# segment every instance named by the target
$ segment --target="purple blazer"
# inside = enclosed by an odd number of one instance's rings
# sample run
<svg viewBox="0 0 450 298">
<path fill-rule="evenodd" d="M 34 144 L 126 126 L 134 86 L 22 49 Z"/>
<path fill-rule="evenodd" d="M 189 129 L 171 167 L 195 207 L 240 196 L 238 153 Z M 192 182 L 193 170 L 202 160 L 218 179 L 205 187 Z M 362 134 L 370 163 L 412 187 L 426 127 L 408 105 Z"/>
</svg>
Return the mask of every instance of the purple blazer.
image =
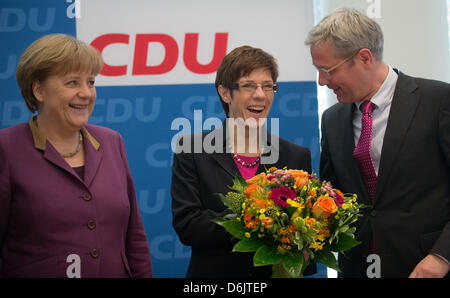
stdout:
<svg viewBox="0 0 450 298">
<path fill-rule="evenodd" d="M 107 128 L 88 124 L 82 131 L 84 137 L 85 165 L 84 181 L 80 178 L 55 149 L 38 131 L 33 121 L 0 130 L 0 277 L 66 277 L 67 271 L 78 270 L 82 278 L 97 277 L 152 277 L 151 259 L 146 236 L 136 199 L 135 191 L 126 155 L 124 144 L 120 134 Z M 75 262 L 69 255 L 79 256 L 79 261 Z"/>
</svg>

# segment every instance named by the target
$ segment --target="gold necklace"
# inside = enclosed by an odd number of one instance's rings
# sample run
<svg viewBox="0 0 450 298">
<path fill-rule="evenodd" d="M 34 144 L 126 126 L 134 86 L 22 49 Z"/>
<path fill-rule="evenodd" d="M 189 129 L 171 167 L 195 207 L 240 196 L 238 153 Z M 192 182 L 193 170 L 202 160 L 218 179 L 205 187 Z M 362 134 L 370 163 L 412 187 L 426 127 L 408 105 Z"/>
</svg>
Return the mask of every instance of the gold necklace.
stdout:
<svg viewBox="0 0 450 298">
<path fill-rule="evenodd" d="M 63 158 L 70 158 L 74 156 L 80 151 L 83 140 L 82 134 L 83 133 L 79 132 L 79 142 L 77 148 L 73 152 L 66 154 L 62 154 L 60 153 Z"/>
</svg>

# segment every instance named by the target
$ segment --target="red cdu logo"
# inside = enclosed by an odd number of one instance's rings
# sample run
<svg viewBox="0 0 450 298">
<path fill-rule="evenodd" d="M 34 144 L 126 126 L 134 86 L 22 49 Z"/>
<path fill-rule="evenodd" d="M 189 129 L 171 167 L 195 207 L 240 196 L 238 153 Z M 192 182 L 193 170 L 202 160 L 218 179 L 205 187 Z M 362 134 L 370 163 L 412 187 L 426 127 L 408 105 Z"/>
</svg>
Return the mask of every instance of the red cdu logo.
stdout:
<svg viewBox="0 0 450 298">
<path fill-rule="evenodd" d="M 132 70 L 132 75 L 161 75 L 169 72 L 176 66 L 179 55 L 179 47 L 176 40 L 171 35 L 159 33 L 159 34 L 152 33 L 150 34 L 136 34 Z M 183 61 L 186 68 L 191 72 L 197 74 L 208 74 L 216 71 L 221 61 L 226 54 L 227 49 L 228 33 L 216 33 L 213 49 L 213 56 L 210 62 L 206 64 L 202 64 L 198 62 L 198 47 L 199 33 L 185 33 L 183 52 Z M 102 53 L 106 47 L 116 44 L 129 44 L 130 38 L 130 34 L 112 33 L 99 36 L 90 43 Z M 157 65 L 147 65 L 149 50 L 152 43 L 158 43 L 163 46 L 164 52 L 164 57 L 161 63 Z M 104 61 L 104 66 L 100 74 L 106 76 L 123 76 L 127 74 L 128 65 L 111 65 Z"/>
</svg>

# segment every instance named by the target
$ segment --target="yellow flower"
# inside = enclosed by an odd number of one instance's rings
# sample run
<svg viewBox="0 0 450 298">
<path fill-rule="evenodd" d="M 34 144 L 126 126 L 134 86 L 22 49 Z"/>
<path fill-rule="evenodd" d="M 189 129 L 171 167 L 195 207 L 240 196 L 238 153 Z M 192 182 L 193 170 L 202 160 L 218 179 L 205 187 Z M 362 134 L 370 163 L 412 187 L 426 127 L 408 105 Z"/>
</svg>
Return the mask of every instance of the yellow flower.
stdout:
<svg viewBox="0 0 450 298">
<path fill-rule="evenodd" d="M 251 237 L 250 233 L 246 232 L 245 235 L 245 237 L 250 238 L 251 238 Z"/>
<path fill-rule="evenodd" d="M 343 205 L 341 206 L 343 210 L 348 210 L 346 209 L 350 208 L 350 204 L 346 203 L 343 203 L 345 204 L 341 204 Z"/>
<path fill-rule="evenodd" d="M 300 208 L 298 209 L 302 209 L 303 207 L 303 205 L 302 204 L 297 202 L 290 199 L 286 199 L 288 200 L 286 201 L 290 206 Z"/>
<path fill-rule="evenodd" d="M 310 243 L 309 248 L 315 249 L 314 250 L 316 251 L 321 250 L 323 249 L 323 245 L 325 244 L 324 242 L 320 243 L 322 242 L 315 242 L 311 244 Z"/>
<path fill-rule="evenodd" d="M 314 240 L 324 241 L 325 235 L 319 234 L 315 234 L 317 235 L 313 235 Z"/>
<path fill-rule="evenodd" d="M 262 220 L 266 218 L 265 214 L 261 214 L 259 217 L 260 220 Z"/>
</svg>

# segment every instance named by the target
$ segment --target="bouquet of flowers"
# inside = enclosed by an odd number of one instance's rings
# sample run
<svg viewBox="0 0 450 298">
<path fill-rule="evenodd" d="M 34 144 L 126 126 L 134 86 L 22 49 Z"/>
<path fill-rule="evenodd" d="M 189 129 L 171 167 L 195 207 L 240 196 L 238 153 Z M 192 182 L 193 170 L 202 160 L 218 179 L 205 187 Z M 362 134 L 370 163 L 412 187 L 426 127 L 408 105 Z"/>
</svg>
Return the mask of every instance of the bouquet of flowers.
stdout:
<svg viewBox="0 0 450 298">
<path fill-rule="evenodd" d="M 355 229 L 349 226 L 361 216 L 360 210 L 366 206 L 357 203 L 355 194 L 344 194 L 326 181 L 322 181 L 302 170 L 284 169 L 272 168 L 250 179 L 246 180 L 239 176 L 235 177 L 231 191 L 225 195 L 219 194 L 223 202 L 233 213 L 212 220 L 222 226 L 234 237 L 240 240 L 233 246 L 233 252 L 255 252 L 253 259 L 254 266 L 272 265 L 272 277 L 302 277 L 307 264 L 305 260 L 306 254 L 312 260 L 339 271 L 338 264 L 333 252 L 343 252 L 359 244 L 354 238 Z"/>
</svg>

